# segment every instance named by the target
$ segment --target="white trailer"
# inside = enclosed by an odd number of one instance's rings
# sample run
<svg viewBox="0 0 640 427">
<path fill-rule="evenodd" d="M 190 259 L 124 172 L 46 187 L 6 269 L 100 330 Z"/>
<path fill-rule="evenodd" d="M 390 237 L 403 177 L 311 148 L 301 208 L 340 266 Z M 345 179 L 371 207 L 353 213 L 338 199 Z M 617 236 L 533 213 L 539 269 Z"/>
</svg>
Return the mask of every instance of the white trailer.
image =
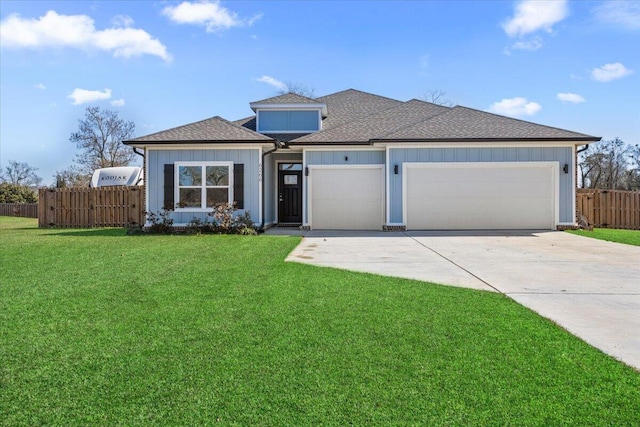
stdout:
<svg viewBox="0 0 640 427">
<path fill-rule="evenodd" d="M 139 186 L 143 185 L 143 171 L 141 167 L 112 167 L 94 170 L 90 184 L 90 187 L 121 186 Z"/>
</svg>

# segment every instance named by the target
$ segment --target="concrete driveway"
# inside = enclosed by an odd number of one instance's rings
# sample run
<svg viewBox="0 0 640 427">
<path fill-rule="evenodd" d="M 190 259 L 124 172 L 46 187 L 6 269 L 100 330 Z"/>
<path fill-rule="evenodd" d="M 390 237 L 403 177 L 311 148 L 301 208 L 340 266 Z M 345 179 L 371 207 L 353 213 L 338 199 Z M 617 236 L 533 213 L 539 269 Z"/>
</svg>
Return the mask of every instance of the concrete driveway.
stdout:
<svg viewBox="0 0 640 427">
<path fill-rule="evenodd" d="M 557 232 L 354 232 L 310 231 L 286 260 L 291 261 L 413 279 L 494 292 L 500 292 L 558 324 L 595 347 L 635 368 L 640 370 L 640 247 L 619 244 Z"/>
</svg>

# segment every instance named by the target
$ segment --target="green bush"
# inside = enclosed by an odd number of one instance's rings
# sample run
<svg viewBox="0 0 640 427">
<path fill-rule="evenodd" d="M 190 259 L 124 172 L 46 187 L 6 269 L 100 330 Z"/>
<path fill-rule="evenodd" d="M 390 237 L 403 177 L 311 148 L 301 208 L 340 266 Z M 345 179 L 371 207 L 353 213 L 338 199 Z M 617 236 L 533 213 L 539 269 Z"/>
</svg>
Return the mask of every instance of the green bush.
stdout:
<svg viewBox="0 0 640 427">
<path fill-rule="evenodd" d="M 172 210 L 162 209 L 159 213 L 149 212 L 147 213 L 147 217 L 148 221 L 151 225 L 147 229 L 148 232 L 154 234 L 171 234 L 173 231 L 173 220 L 170 216 Z"/>
<path fill-rule="evenodd" d="M 38 195 L 34 191 L 27 187 L 22 186 L 5 182 L 0 184 L 0 203 L 38 203 Z"/>
<path fill-rule="evenodd" d="M 237 210 L 234 203 L 222 204 L 215 207 L 204 220 L 194 217 L 186 226 L 175 228 L 173 219 L 170 217 L 172 210 L 162 210 L 158 213 L 150 212 L 147 213 L 147 219 L 150 224 L 143 231 L 153 234 L 206 234 L 210 233 L 221 234 L 257 235 L 256 225 L 251 218 L 250 213 L 247 211 L 241 215 L 235 215 Z"/>
</svg>

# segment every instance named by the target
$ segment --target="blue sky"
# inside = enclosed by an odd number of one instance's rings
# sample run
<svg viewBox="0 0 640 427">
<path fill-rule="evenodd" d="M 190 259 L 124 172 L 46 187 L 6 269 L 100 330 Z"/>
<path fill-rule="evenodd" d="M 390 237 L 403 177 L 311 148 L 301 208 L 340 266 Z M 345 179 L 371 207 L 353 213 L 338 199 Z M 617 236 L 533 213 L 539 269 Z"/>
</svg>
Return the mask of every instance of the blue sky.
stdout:
<svg viewBox="0 0 640 427">
<path fill-rule="evenodd" d="M 55 171 L 70 167 L 77 149 L 68 139 L 88 105 L 116 110 L 123 119 L 134 121 L 139 136 L 217 115 L 233 120 L 251 115 L 249 102 L 273 96 L 283 83 L 290 82 L 312 88 L 317 97 L 351 87 L 401 100 L 424 97 L 431 90 L 445 91 L 449 100 L 456 104 L 611 139 L 618 136 L 629 144 L 640 144 L 640 1 L 354 1 L 0 1 L 0 164 L 4 167 L 10 159 L 31 164 L 49 185 Z"/>
</svg>

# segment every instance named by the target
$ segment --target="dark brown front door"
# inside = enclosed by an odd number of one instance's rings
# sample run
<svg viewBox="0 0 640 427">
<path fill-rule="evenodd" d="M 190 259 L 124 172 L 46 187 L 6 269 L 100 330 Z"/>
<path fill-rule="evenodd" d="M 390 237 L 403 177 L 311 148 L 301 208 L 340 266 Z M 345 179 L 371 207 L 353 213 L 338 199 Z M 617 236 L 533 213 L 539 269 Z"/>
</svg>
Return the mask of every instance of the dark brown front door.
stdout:
<svg viewBox="0 0 640 427">
<path fill-rule="evenodd" d="M 280 168 L 278 172 L 278 222 L 281 224 L 302 224 L 302 171 Z"/>
</svg>

